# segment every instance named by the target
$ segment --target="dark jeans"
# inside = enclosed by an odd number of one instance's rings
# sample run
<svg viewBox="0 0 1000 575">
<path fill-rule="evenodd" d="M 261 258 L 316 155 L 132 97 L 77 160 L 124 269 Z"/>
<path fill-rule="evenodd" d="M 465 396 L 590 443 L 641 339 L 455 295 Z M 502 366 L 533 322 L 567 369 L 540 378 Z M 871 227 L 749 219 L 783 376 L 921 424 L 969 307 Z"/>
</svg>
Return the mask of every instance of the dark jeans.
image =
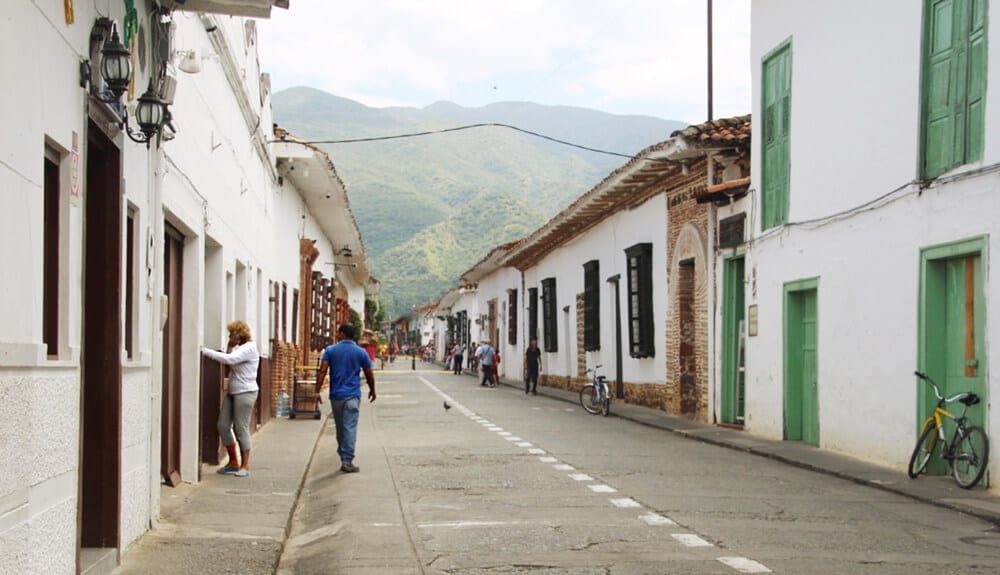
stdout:
<svg viewBox="0 0 1000 575">
<path fill-rule="evenodd" d="M 462 374 L 462 369 L 463 355 L 461 354 L 456 354 L 453 359 L 453 369 L 455 374 Z"/>
<path fill-rule="evenodd" d="M 537 385 L 539 374 L 537 372 L 525 371 L 525 389 L 526 393 L 529 391 L 533 392 L 537 392 Z"/>
<path fill-rule="evenodd" d="M 482 372 L 481 385 L 489 384 L 490 386 L 494 386 L 496 382 L 493 372 L 493 365 L 482 365 Z"/>
</svg>

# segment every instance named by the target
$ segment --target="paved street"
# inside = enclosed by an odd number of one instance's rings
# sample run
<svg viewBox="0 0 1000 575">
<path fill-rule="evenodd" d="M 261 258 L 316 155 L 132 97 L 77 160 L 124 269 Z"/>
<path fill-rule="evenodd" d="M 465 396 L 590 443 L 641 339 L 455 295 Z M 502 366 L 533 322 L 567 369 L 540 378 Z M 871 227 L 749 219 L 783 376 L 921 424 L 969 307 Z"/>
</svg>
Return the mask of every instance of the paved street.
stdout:
<svg viewBox="0 0 1000 575">
<path fill-rule="evenodd" d="M 339 472 L 332 421 L 322 433 L 295 512 L 277 572 L 285 574 L 551 573 L 604 574 L 725 574 L 740 573 L 829 574 L 994 573 L 1000 571 L 1000 533 L 986 521 L 879 489 L 750 454 L 689 439 L 623 418 L 590 416 L 571 403 L 544 396 L 527 396 L 515 387 L 482 388 L 469 376 L 456 376 L 418 361 L 416 372 L 407 363 L 377 373 L 379 400 L 363 406 L 356 461 L 362 472 L 349 475 Z M 913 484 L 941 490 L 938 478 L 922 479 Z"/>
</svg>

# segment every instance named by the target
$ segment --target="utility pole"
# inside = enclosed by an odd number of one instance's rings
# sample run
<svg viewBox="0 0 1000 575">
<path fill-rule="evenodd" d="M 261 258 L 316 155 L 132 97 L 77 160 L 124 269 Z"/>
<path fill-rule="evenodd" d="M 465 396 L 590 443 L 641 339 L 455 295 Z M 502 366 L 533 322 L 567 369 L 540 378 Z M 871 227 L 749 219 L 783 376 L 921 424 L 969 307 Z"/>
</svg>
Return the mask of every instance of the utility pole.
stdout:
<svg viewBox="0 0 1000 575">
<path fill-rule="evenodd" d="M 708 121 L 713 121 L 713 31 L 712 0 L 707 0 L 707 105 Z"/>
</svg>

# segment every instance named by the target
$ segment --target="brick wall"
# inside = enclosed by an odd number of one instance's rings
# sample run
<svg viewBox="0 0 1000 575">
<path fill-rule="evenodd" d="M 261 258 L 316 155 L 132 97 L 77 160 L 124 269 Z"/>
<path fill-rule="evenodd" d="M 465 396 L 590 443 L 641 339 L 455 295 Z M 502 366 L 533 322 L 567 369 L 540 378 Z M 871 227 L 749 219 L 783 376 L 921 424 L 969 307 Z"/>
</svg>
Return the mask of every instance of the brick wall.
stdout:
<svg viewBox="0 0 1000 575">
<path fill-rule="evenodd" d="M 666 343 L 667 381 L 661 393 L 650 390 L 636 390 L 637 401 L 647 405 L 661 403 L 668 413 L 687 416 L 699 421 L 707 421 L 709 417 L 708 344 L 708 329 L 709 323 L 708 296 L 712 280 L 711 259 L 707 257 L 709 204 L 698 204 L 691 192 L 692 188 L 705 185 L 705 167 L 702 161 L 690 169 L 692 178 L 668 193 L 668 215 L 666 264 L 669 292 L 666 322 Z"/>
</svg>

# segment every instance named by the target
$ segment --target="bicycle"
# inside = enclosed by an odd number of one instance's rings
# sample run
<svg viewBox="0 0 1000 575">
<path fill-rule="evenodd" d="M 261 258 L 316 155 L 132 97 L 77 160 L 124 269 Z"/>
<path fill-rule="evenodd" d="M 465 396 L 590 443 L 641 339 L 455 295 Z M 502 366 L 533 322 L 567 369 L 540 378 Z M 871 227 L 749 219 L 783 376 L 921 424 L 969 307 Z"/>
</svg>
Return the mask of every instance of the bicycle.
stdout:
<svg viewBox="0 0 1000 575">
<path fill-rule="evenodd" d="M 909 461 L 908 474 L 910 478 L 915 478 L 925 470 L 940 440 L 941 444 L 941 458 L 949 462 L 955 482 L 962 488 L 970 489 L 980 482 L 987 468 L 989 452 L 989 440 L 985 432 L 980 426 L 970 425 L 966 417 L 967 408 L 980 403 L 980 397 L 972 392 L 963 392 L 947 398 L 943 397 L 939 387 L 928 375 L 917 371 L 915 375 L 932 386 L 938 402 L 932 415 L 924 422 L 920 436 Z M 956 426 L 950 442 L 945 437 L 944 418 L 953 420 Z M 955 416 L 943 407 L 954 402 L 962 403 L 964 407 L 960 416 Z"/>
<path fill-rule="evenodd" d="M 609 415 L 610 411 L 610 403 L 611 399 L 608 384 L 605 376 L 597 374 L 597 370 L 603 365 L 597 365 L 592 369 L 587 369 L 587 373 L 593 372 L 594 376 L 592 382 L 584 386 L 580 391 L 580 403 L 584 410 L 591 414 L 596 414 L 601 413 L 605 416 Z"/>
</svg>

